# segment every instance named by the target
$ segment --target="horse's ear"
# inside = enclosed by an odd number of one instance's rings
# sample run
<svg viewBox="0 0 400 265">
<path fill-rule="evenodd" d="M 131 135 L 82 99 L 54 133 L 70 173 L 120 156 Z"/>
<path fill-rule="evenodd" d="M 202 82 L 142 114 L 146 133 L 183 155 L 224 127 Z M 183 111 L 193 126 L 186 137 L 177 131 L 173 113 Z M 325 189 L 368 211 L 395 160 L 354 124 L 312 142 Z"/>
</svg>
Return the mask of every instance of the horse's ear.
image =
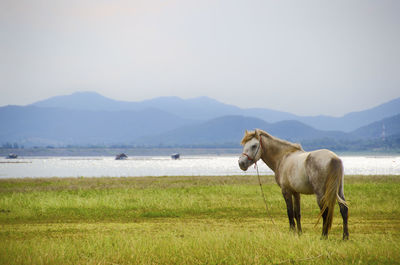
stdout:
<svg viewBox="0 0 400 265">
<path fill-rule="evenodd" d="M 255 134 L 258 140 L 260 137 L 260 129 L 255 129 Z"/>
<path fill-rule="evenodd" d="M 247 140 L 246 140 L 249 133 L 247 130 L 248 129 L 246 129 L 243 137 L 241 141 L 241 145 L 244 145 L 245 144 Z"/>
</svg>

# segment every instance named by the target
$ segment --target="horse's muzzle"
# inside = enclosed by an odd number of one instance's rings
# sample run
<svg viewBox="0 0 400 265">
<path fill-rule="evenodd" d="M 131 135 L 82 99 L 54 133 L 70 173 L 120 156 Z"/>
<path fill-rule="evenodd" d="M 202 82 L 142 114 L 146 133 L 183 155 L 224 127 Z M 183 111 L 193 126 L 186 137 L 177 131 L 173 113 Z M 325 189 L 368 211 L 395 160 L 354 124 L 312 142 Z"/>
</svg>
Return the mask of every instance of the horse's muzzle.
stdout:
<svg viewBox="0 0 400 265">
<path fill-rule="evenodd" d="M 239 159 L 238 163 L 241 170 L 246 171 L 247 171 L 247 170 L 249 166 L 247 165 L 248 163 L 247 159 Z"/>
</svg>

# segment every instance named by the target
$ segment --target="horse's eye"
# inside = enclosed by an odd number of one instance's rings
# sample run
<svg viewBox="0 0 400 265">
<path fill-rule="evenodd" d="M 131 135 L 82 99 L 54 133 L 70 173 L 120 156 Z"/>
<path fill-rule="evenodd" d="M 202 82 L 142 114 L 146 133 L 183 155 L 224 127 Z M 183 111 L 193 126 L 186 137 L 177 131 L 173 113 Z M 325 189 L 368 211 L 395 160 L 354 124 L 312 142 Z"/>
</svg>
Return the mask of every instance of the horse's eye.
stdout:
<svg viewBox="0 0 400 265">
<path fill-rule="evenodd" d="M 250 148 L 254 149 L 258 146 L 256 145 L 254 145 Z"/>
</svg>

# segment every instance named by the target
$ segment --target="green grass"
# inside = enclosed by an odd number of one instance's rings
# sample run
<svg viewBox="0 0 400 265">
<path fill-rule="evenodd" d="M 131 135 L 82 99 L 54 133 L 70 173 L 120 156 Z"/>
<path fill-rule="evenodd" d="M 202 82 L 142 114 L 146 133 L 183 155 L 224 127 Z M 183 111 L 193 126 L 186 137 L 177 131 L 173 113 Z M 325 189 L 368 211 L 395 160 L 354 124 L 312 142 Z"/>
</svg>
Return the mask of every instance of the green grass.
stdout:
<svg viewBox="0 0 400 265">
<path fill-rule="evenodd" d="M 350 217 L 349 221 L 350 241 L 342 241 L 342 221 L 337 206 L 332 229 L 327 240 L 321 240 L 321 224 L 314 226 L 318 213 L 315 196 L 301 196 L 303 234 L 299 236 L 289 231 L 285 205 L 280 190 L 272 176 L 263 176 L 263 186 L 270 212 L 266 213 L 256 176 L 226 176 L 200 177 L 97 178 L 9 179 L 0 180 L 0 264 L 360 264 L 400 264 L 400 176 L 345 176 L 345 194 L 350 206 Z"/>
</svg>

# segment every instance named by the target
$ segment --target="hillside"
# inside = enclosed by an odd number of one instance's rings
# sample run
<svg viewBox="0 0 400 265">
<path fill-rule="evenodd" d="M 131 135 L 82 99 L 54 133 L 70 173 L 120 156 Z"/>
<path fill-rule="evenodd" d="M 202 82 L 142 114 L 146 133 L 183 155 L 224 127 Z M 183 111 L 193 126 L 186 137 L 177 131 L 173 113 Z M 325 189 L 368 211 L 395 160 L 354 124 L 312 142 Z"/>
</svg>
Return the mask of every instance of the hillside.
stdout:
<svg viewBox="0 0 400 265">
<path fill-rule="evenodd" d="M 139 140 L 139 142 L 164 144 L 169 145 L 211 145 L 215 144 L 219 145 L 230 144 L 234 146 L 238 146 L 245 130 L 253 130 L 257 128 L 267 131 L 277 137 L 296 142 L 300 141 L 327 137 L 342 138 L 346 136 L 346 133 L 320 131 L 297 121 L 286 121 L 274 123 L 268 123 L 258 118 L 239 116 L 224 116 L 203 123 L 182 127 L 163 134 L 158 135 L 151 137 L 146 137 Z"/>
<path fill-rule="evenodd" d="M 136 111 L 152 108 L 173 114 L 185 119 L 204 121 L 227 115 L 238 115 L 258 118 L 271 123 L 288 120 L 296 120 L 319 130 L 350 132 L 358 128 L 394 115 L 400 114 L 400 98 L 395 99 L 380 105 L 363 111 L 353 112 L 340 117 L 322 116 L 300 116 L 286 112 L 278 111 L 265 108 L 240 108 L 236 106 L 225 104 L 213 99 L 206 97 L 202 97 L 187 99 L 182 99 L 178 97 L 162 97 L 136 102 L 119 101 L 107 98 L 95 92 L 81 92 L 68 95 L 54 97 L 31 104 L 38 107 L 51 107 L 81 110 L 106 111 L 121 111 L 125 110 Z"/>
<path fill-rule="evenodd" d="M 338 130 L 322 130 L 317 127 L 313 127 L 300 120 L 318 119 L 326 123 L 333 118 L 338 123 L 341 118 L 323 117 L 299 117 L 292 114 L 264 109 L 243 109 L 205 97 L 186 99 L 174 97 L 164 97 L 138 102 L 127 102 L 113 100 L 92 92 L 84 92 L 65 96 L 55 97 L 26 106 L 12 106 L 0 107 L 0 145 L 9 145 L 13 143 L 28 146 L 105 145 L 116 144 L 142 146 L 226 146 L 237 147 L 244 131 L 259 128 L 267 131 L 273 135 L 294 142 L 299 142 L 308 147 L 327 147 L 347 149 L 357 146 L 364 149 L 379 148 L 383 144 L 376 139 L 381 139 L 383 130 L 388 148 L 397 146 L 397 135 L 400 135 L 400 114 L 374 121 L 349 132 Z M 362 112 L 344 115 L 341 127 L 349 129 L 344 123 L 360 118 L 364 122 L 368 119 L 376 119 L 381 116 L 390 115 L 389 111 L 396 112 L 400 103 L 399 99 Z"/>
<path fill-rule="evenodd" d="M 241 109 L 231 105 L 224 104 L 208 97 L 201 97 L 189 99 L 182 99 L 178 97 L 162 97 L 136 102 L 119 101 L 107 98 L 95 92 L 80 92 L 69 95 L 54 97 L 41 101 L 32 104 L 32 106 L 43 107 L 63 108 L 67 109 L 80 110 L 107 111 L 136 111 L 149 109 L 156 109 L 188 119 L 206 120 L 223 115 L 239 113 Z"/>
<path fill-rule="evenodd" d="M 364 138 L 369 138 L 374 139 L 379 138 L 383 139 L 397 134 L 400 134 L 400 115 L 395 115 L 395 116 L 384 119 L 370 124 L 366 126 L 361 127 L 353 132 L 352 133 L 355 137 Z"/>
<path fill-rule="evenodd" d="M 349 113 L 341 117 L 318 116 L 314 117 L 299 117 L 298 120 L 309 125 L 322 130 L 340 130 L 346 132 L 350 132 L 359 128 L 360 127 L 365 126 L 369 124 L 395 115 L 400 114 L 400 98 L 397 98 L 388 102 L 372 108 L 367 110 Z"/>
<path fill-rule="evenodd" d="M 169 130 L 192 122 L 171 114 L 163 112 L 159 110 L 150 109 L 141 111 L 118 111 L 114 112 L 100 111 L 76 110 L 70 110 L 59 108 L 42 108 L 30 106 L 26 107 L 12 106 L 9 106 L 0 108 L 0 122 L 2 129 L 0 132 L 0 143 L 15 142 L 26 146 L 35 145 L 67 145 L 71 144 L 78 145 L 121 143 L 131 143 L 135 138 L 146 135 L 152 135 L 164 130 Z"/>
</svg>

